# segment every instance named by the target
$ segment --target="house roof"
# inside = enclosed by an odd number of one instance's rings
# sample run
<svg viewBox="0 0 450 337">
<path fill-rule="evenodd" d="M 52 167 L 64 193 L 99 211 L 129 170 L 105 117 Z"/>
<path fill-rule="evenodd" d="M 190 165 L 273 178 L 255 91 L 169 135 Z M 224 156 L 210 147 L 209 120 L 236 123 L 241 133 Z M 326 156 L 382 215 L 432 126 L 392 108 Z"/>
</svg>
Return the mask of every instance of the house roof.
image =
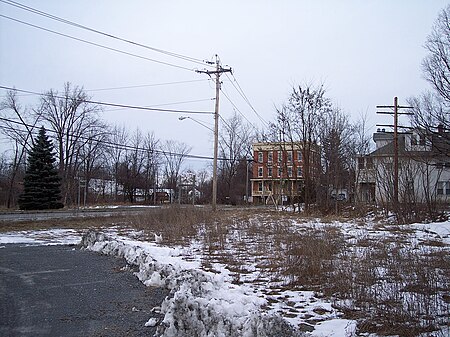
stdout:
<svg viewBox="0 0 450 337">
<path fill-rule="evenodd" d="M 398 133 L 398 152 L 400 156 L 404 155 L 422 157 L 450 157 L 450 133 L 436 133 L 431 135 L 431 142 L 432 146 L 431 150 L 405 150 L 405 142 L 407 133 Z M 393 133 L 382 132 L 380 133 L 377 132 L 374 136 L 375 141 L 380 141 L 385 140 L 389 141 L 387 144 L 371 152 L 368 156 L 375 157 L 380 157 L 393 156 L 395 152 L 393 138 Z"/>
<path fill-rule="evenodd" d="M 368 155 L 371 156 L 390 156 L 394 155 L 395 152 L 393 138 L 393 134 L 389 133 L 383 133 L 383 136 L 386 135 L 391 135 L 391 137 L 382 137 L 385 139 L 387 138 L 391 141 L 390 142 L 383 146 L 375 150 Z M 399 153 L 404 153 L 405 151 L 405 136 L 400 134 L 398 138 L 398 149 Z M 374 134 L 374 136 L 374 141 L 376 138 Z"/>
</svg>

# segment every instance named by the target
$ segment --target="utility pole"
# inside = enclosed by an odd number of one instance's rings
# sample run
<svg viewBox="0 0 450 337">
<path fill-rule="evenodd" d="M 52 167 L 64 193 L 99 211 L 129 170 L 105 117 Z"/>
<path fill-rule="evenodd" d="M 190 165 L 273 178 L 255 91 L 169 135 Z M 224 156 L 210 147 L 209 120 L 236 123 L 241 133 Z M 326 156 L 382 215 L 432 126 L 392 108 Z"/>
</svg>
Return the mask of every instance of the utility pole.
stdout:
<svg viewBox="0 0 450 337">
<path fill-rule="evenodd" d="M 398 97 L 394 97 L 394 105 L 390 106 L 377 106 L 377 108 L 384 108 L 393 109 L 393 113 L 394 125 L 393 124 L 394 131 L 393 135 L 394 155 L 393 171 L 394 179 L 393 184 L 394 182 L 393 191 L 393 201 L 394 211 L 398 213 L 398 204 L 399 198 L 398 200 L 399 190 L 399 161 L 398 130 L 398 114 L 410 115 L 412 113 L 399 113 L 398 109 L 410 109 L 413 107 L 405 106 L 398 106 Z M 387 114 L 392 115 L 392 112 L 388 111 L 377 111 L 378 114 Z M 393 125 L 386 125 L 389 126 Z"/>
<path fill-rule="evenodd" d="M 215 103 L 214 122 L 214 148 L 213 171 L 213 176 L 212 199 L 212 209 L 214 213 L 217 208 L 217 171 L 218 149 L 218 133 L 219 111 L 219 106 L 220 88 L 221 84 L 220 79 L 220 74 L 228 72 L 232 72 L 231 68 L 223 68 L 220 63 L 217 53 L 215 62 L 216 66 L 216 70 L 206 70 L 202 71 L 198 70 L 196 72 L 200 73 L 204 73 L 210 76 L 214 74 L 215 75 L 216 91 Z"/>
</svg>

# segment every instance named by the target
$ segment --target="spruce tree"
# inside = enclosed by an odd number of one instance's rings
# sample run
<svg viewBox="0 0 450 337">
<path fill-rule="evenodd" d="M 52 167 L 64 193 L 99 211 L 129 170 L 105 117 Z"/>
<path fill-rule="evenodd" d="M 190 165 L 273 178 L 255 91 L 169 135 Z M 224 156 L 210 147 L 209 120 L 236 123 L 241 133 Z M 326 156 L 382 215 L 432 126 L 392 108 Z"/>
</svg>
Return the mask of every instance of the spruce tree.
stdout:
<svg viewBox="0 0 450 337">
<path fill-rule="evenodd" d="M 24 191 L 18 200 L 20 209 L 27 210 L 37 210 L 62 208 L 61 197 L 61 187 L 60 178 L 54 164 L 56 160 L 54 156 L 52 143 L 49 140 L 43 127 L 42 127 L 29 154 L 27 162 L 27 167 L 24 179 Z"/>
</svg>

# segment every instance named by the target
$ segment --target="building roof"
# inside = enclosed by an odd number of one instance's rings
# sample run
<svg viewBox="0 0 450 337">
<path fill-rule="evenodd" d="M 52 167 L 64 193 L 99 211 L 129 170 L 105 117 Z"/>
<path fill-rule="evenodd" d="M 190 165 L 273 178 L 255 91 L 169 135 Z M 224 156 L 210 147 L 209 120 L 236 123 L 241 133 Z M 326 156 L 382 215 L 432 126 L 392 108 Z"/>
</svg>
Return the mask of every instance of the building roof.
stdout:
<svg viewBox="0 0 450 337">
<path fill-rule="evenodd" d="M 259 151 L 268 150 L 266 151 L 275 150 L 298 150 L 302 149 L 305 142 L 300 141 L 296 141 L 294 142 L 265 142 L 253 143 L 252 146 L 254 151 L 256 151 L 261 150 Z M 311 149 L 316 151 L 320 149 L 319 145 L 315 144 L 312 144 Z"/>
<path fill-rule="evenodd" d="M 412 134 L 412 132 L 398 133 L 398 152 L 400 156 L 405 155 L 417 157 L 450 157 L 450 133 L 434 133 L 430 135 L 431 148 L 429 149 L 406 150 L 406 136 Z M 380 157 L 393 156 L 395 151 L 393 139 L 395 135 L 391 132 L 386 132 L 378 132 L 373 135 L 374 142 L 381 141 L 388 141 L 388 143 L 378 148 L 369 154 L 368 156 L 375 157 Z"/>
</svg>

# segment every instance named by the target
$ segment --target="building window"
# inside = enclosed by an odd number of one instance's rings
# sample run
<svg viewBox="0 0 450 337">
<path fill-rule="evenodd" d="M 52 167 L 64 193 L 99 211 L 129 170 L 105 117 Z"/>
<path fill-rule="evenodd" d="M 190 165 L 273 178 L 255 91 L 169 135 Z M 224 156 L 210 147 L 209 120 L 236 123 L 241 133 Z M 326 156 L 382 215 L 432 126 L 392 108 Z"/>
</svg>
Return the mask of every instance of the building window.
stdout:
<svg viewBox="0 0 450 337">
<path fill-rule="evenodd" d="M 282 167 L 278 167 L 278 177 L 280 177 L 281 179 L 282 175 Z"/>
<path fill-rule="evenodd" d="M 263 184 L 264 183 L 260 182 L 258 184 L 258 190 L 259 192 L 263 192 Z"/>
<path fill-rule="evenodd" d="M 259 151 L 258 154 L 258 162 L 261 163 L 263 162 L 263 152 Z"/>
<path fill-rule="evenodd" d="M 293 157 L 293 152 L 291 151 L 287 151 L 287 161 L 290 163 L 292 163 Z"/>
<path fill-rule="evenodd" d="M 366 165 L 367 169 L 372 169 L 374 168 L 373 159 L 374 158 L 366 158 Z"/>
<path fill-rule="evenodd" d="M 364 158 L 360 157 L 359 159 L 358 157 L 358 169 L 362 170 L 363 168 L 364 170 L 365 166 Z"/>
<path fill-rule="evenodd" d="M 302 152 L 303 151 L 299 150 L 297 152 L 297 160 L 300 161 L 302 160 Z"/>
<path fill-rule="evenodd" d="M 437 195 L 443 195 L 450 196 L 450 181 L 442 181 L 437 183 Z"/>
<path fill-rule="evenodd" d="M 444 184 L 445 190 L 445 195 L 450 195 L 450 181 L 446 181 Z"/>
<path fill-rule="evenodd" d="M 278 162 L 281 163 L 282 161 L 282 151 L 277 151 Z"/>
<path fill-rule="evenodd" d="M 424 146 L 425 144 L 425 135 L 420 135 L 419 145 Z"/>
<path fill-rule="evenodd" d="M 416 144 L 417 146 L 417 138 L 415 134 L 411 135 L 411 145 L 415 146 Z"/>
<path fill-rule="evenodd" d="M 300 166 L 298 167 L 297 168 L 297 177 L 301 177 L 302 175 L 302 167 Z"/>
<path fill-rule="evenodd" d="M 268 177 L 272 177 L 273 173 L 273 171 L 272 167 L 268 167 Z"/>
<path fill-rule="evenodd" d="M 263 167 L 258 167 L 258 177 L 263 177 Z"/>
<path fill-rule="evenodd" d="M 444 182 L 438 182 L 437 185 L 437 195 L 443 195 L 444 193 Z"/>
<path fill-rule="evenodd" d="M 293 175 L 293 171 L 292 166 L 289 166 L 288 169 L 288 177 L 292 177 Z"/>
<path fill-rule="evenodd" d="M 268 153 L 268 162 L 271 163 L 273 162 L 273 153 L 274 152 L 270 151 Z"/>
</svg>

